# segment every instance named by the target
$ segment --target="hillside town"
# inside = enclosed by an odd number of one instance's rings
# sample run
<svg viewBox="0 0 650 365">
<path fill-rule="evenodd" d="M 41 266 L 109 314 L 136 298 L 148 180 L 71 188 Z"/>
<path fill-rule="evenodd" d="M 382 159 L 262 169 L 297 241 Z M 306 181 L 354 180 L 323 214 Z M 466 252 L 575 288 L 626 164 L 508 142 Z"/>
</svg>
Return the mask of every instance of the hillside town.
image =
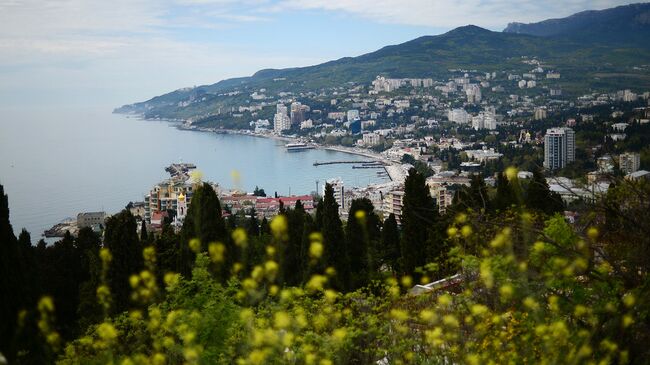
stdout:
<svg viewBox="0 0 650 365">
<path fill-rule="evenodd" d="M 550 189 L 562 197 L 570 218 L 572 204 L 593 200 L 607 192 L 611 178 L 618 175 L 633 180 L 650 178 L 650 150 L 637 140 L 650 128 L 650 92 L 634 92 L 628 89 L 612 93 L 595 93 L 576 96 L 564 92 L 560 84 L 562 73 L 535 58 L 522 58 L 520 72 L 515 70 L 481 73 L 474 70 L 448 70 L 458 76 L 445 81 L 430 78 L 388 78 L 380 75 L 368 85 L 350 83 L 337 88 L 304 93 L 277 92 L 261 89 L 252 92 L 244 105 L 233 107 L 230 112 L 219 111 L 214 115 L 188 119 L 180 128 L 220 133 L 239 133 L 286 140 L 288 150 L 327 148 L 366 156 L 379 164 L 371 167 L 383 169 L 391 181 L 356 187 L 334 175 L 327 181 L 334 189 L 340 215 L 345 219 L 353 199 L 368 198 L 385 217 L 393 213 L 400 222 L 404 181 L 410 168 L 415 168 L 427 177 L 427 184 L 441 214 L 452 204 L 455 195 L 461 187 L 470 185 L 471 175 L 481 174 L 487 186 L 495 186 L 495 173 L 514 163 L 520 168 L 519 179 L 530 179 L 534 168 L 543 168 Z M 146 223 L 149 230 L 160 230 L 166 219 L 180 229 L 198 181 L 191 179 L 193 164 L 173 164 L 166 169 L 172 177 L 153 186 L 143 200 L 130 206 L 133 214 Z M 291 207 L 300 199 L 308 213 L 313 210 L 322 191 L 297 196 L 273 197 L 229 188 L 213 181 L 211 184 L 221 200 L 225 216 L 254 214 L 260 219 L 274 217 L 284 205 Z M 229 118 L 253 120 L 237 129 L 226 129 L 212 125 Z M 70 224 L 61 224 L 59 231 L 70 230 Z"/>
</svg>

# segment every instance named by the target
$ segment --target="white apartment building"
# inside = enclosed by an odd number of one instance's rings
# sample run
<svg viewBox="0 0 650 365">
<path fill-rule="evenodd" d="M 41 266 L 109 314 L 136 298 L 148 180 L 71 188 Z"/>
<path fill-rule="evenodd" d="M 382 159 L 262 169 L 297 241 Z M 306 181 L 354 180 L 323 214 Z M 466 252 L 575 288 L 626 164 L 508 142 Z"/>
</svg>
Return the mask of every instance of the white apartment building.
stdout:
<svg viewBox="0 0 650 365">
<path fill-rule="evenodd" d="M 544 167 L 551 170 L 560 169 L 564 167 L 569 163 L 575 161 L 575 135 L 573 130 L 569 128 L 552 128 L 547 130 L 546 134 L 544 138 L 545 143 L 544 150 Z"/>
<path fill-rule="evenodd" d="M 289 130 L 291 127 L 291 120 L 288 115 L 288 110 L 286 106 L 282 104 L 277 104 L 276 110 L 276 114 L 274 116 L 274 131 L 279 134 L 286 130 Z"/>
<path fill-rule="evenodd" d="M 463 109 L 453 109 L 448 111 L 448 120 L 459 124 L 466 124 L 469 122 L 470 118 L 469 114 Z"/>
<path fill-rule="evenodd" d="M 375 133 L 364 133 L 362 137 L 362 141 L 364 146 L 374 146 L 379 144 L 380 142 L 380 135 Z"/>
</svg>

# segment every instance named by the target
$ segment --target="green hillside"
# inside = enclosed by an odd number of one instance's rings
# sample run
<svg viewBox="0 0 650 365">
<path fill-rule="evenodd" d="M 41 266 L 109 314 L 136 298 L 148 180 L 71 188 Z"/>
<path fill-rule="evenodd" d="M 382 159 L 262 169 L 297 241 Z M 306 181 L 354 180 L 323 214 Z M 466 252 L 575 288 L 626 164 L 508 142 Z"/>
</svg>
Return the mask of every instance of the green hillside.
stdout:
<svg viewBox="0 0 650 365">
<path fill-rule="evenodd" d="M 570 93 L 581 93 L 588 90 L 609 91 L 625 88 L 647 88 L 650 84 L 647 70 L 638 70 L 633 67 L 650 63 L 650 49 L 581 42 L 555 37 L 540 37 L 523 34 L 495 32 L 470 25 L 455 29 L 442 35 L 421 37 L 398 45 L 387 46 L 377 51 L 353 58 L 349 57 L 309 67 L 262 70 L 249 77 L 224 80 L 214 84 L 176 91 L 157 97 L 145 102 L 127 105 L 115 110 L 119 113 L 138 113 L 150 117 L 187 119 L 216 113 L 220 109 L 239 105 L 254 91 L 264 87 L 269 94 L 281 91 L 318 91 L 324 88 L 344 86 L 348 83 L 369 83 L 378 75 L 400 78 L 432 78 L 443 81 L 452 75 L 450 69 L 473 69 L 479 71 L 527 72 L 530 67 L 521 63 L 522 57 L 537 58 L 563 72 L 561 86 Z M 240 95 L 218 95 L 239 90 Z M 625 77 L 611 77 L 611 75 L 625 75 Z"/>
</svg>

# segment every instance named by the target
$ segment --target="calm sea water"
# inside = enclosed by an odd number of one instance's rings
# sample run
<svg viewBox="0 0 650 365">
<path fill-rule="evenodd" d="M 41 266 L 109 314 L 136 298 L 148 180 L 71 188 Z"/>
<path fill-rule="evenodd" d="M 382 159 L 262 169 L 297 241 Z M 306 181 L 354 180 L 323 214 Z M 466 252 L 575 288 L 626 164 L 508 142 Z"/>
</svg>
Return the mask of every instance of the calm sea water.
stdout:
<svg viewBox="0 0 650 365">
<path fill-rule="evenodd" d="M 316 190 L 316 179 L 322 184 L 328 178 L 341 177 L 347 186 L 358 186 L 385 180 L 377 177 L 375 169 L 352 169 L 350 165 L 330 165 L 314 167 L 312 162 L 334 160 L 364 160 L 365 157 L 324 150 L 310 150 L 302 152 L 286 152 L 282 142 L 269 139 L 236 135 L 225 135 L 179 130 L 167 122 L 144 121 L 111 114 L 110 109 L 88 109 L 24 110 L 0 110 L 0 182 L 9 196 L 10 216 L 14 230 L 18 233 L 23 227 L 29 230 L 34 240 L 46 229 L 68 217 L 75 217 L 78 212 L 104 210 L 110 213 L 117 212 L 130 201 L 141 201 L 150 187 L 168 176 L 163 168 L 173 162 L 192 162 L 204 173 L 204 179 L 214 181 L 227 188 L 240 188 L 251 192 L 256 185 L 264 188 L 267 194 L 307 194 Z"/>
</svg>

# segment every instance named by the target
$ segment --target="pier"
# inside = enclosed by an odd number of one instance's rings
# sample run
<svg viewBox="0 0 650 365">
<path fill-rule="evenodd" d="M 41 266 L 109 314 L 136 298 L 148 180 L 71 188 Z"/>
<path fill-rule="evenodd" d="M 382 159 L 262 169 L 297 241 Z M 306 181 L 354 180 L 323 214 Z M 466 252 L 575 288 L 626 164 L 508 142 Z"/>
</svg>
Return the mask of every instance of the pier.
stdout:
<svg viewBox="0 0 650 365">
<path fill-rule="evenodd" d="M 317 161 L 312 164 L 315 166 L 325 165 L 342 164 L 352 164 L 371 165 L 383 165 L 381 162 L 377 161 L 370 160 L 368 161 L 339 161 L 319 162 Z"/>
</svg>

